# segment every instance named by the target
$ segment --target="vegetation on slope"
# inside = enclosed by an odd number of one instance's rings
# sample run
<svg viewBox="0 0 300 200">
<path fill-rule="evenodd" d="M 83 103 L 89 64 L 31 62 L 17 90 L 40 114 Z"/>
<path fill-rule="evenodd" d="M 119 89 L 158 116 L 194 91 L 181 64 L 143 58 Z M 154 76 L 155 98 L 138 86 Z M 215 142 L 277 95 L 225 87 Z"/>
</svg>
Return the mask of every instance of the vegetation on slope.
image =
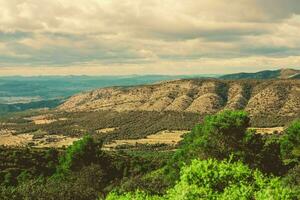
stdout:
<svg viewBox="0 0 300 200">
<path fill-rule="evenodd" d="M 283 182 L 277 177 L 269 177 L 256 170 L 252 170 L 246 165 L 241 162 L 232 162 L 227 160 L 219 161 L 215 159 L 209 159 L 205 160 L 193 160 L 190 165 L 182 167 L 179 180 L 174 187 L 169 189 L 164 196 L 152 195 L 148 195 L 147 193 L 139 191 L 122 194 L 115 192 L 110 193 L 106 199 L 109 200 L 129 200 L 136 199 L 173 200 L 184 200 L 207 199 L 225 200 L 230 199 L 234 200 L 245 199 L 270 200 L 268 199 L 287 200 L 296 199 L 296 193 L 290 188 L 285 186 Z"/>
<path fill-rule="evenodd" d="M 106 142 L 116 139 L 139 139 L 163 130 L 189 130 L 202 119 L 199 114 L 191 113 L 181 113 L 169 111 L 167 112 L 151 112 L 143 111 L 121 112 L 121 113 L 114 111 L 98 111 L 96 112 L 61 113 L 53 113 L 53 116 L 49 118 L 50 120 L 63 118 L 67 120 L 58 120 L 48 124 L 36 124 L 29 120 L 28 119 L 31 113 L 27 117 L 23 115 L 12 116 L 12 117 L 0 120 L 0 129 L 4 129 L 15 130 L 15 134 L 30 133 L 37 136 L 42 134 L 52 135 L 54 134 L 74 137 L 78 136 L 82 136 L 88 133 Z M 100 133 L 97 131 L 106 128 L 116 128 L 108 133 Z"/>
<path fill-rule="evenodd" d="M 293 79 L 297 79 L 297 76 L 300 72 L 300 70 L 288 69 L 282 69 L 278 70 L 273 70 L 275 71 L 269 70 L 261 71 L 254 73 L 240 73 L 224 75 L 219 78 L 224 79 L 228 79 L 232 80 L 241 79 L 278 79 L 282 78 L 283 79 L 287 79 L 291 78 Z"/>
<path fill-rule="evenodd" d="M 6 170 L 18 163 L 21 156 L 16 155 L 14 150 L 3 149 L 0 155 L 5 152 L 6 157 L 1 156 L 3 163 L 10 161 L 1 170 L 2 179 L 0 190 L 1 199 L 76 199 L 80 200 L 99 199 L 117 200 L 121 199 L 188 199 L 259 199 L 263 200 L 272 199 L 299 199 L 299 160 L 300 122 L 296 121 L 288 127 L 283 135 L 261 136 L 247 130 L 250 120 L 247 114 L 241 111 L 225 111 L 219 114 L 206 117 L 203 122 L 195 127 L 191 133 L 187 134 L 176 152 L 127 151 L 107 152 L 100 150 L 101 141 L 96 141 L 90 135 L 76 142 L 66 150 L 55 154 L 54 171 L 53 164 L 49 173 L 44 173 L 42 168 L 31 174 L 32 169 L 39 166 L 34 162 L 28 162 L 28 166 L 24 167 L 24 173 L 9 174 Z M 29 154 L 28 160 L 40 161 L 36 159 L 38 154 Z M 14 182 L 6 181 L 14 177 L 20 177 Z M 43 163 L 49 163 L 47 159 Z"/>
<path fill-rule="evenodd" d="M 268 116 L 270 121 L 273 118 L 285 118 L 294 119 L 299 117 L 300 109 L 300 103 L 299 94 L 300 82 L 297 80 L 238 80 L 196 79 L 191 80 L 182 80 L 172 81 L 151 85 L 132 87 L 126 88 L 122 87 L 106 88 L 83 93 L 72 97 L 59 107 L 59 110 L 69 112 L 81 111 L 85 112 L 89 111 L 110 110 L 122 112 L 125 111 L 159 111 L 190 112 L 197 113 L 201 115 L 213 114 L 227 109 L 234 110 L 245 110 L 254 118 L 262 118 Z"/>
</svg>

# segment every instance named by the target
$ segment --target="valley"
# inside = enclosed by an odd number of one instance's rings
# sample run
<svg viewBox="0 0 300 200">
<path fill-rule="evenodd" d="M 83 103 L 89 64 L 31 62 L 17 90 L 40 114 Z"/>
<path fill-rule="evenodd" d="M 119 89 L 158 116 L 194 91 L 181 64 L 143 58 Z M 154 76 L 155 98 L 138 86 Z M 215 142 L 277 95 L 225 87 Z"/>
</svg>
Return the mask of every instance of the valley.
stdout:
<svg viewBox="0 0 300 200">
<path fill-rule="evenodd" d="M 300 200 L 300 0 L 150 0 L 0 0 L 0 200 Z"/>
<path fill-rule="evenodd" d="M 300 112 L 300 80 L 250 80 L 246 81 L 242 80 L 229 81 L 213 79 L 186 79 L 184 80 L 169 81 L 152 85 L 129 87 L 117 87 L 100 89 L 76 95 L 69 99 L 58 108 L 59 111 L 71 112 L 94 111 L 102 111 L 110 110 L 120 112 L 134 111 L 163 112 L 196 113 L 202 116 L 219 112 L 223 110 L 245 110 L 251 117 L 252 121 L 255 126 L 272 126 L 281 125 L 298 117 Z M 266 120 L 259 120 L 266 117 Z"/>
<path fill-rule="evenodd" d="M 231 80 L 211 78 L 189 78 L 137 85 L 105 87 L 81 92 L 63 100 L 56 106 L 45 109 L 18 109 L 19 112 L 9 112 L 0 116 L 0 196 L 16 199 L 35 199 L 38 195 L 42 198 L 55 197 L 59 199 L 110 199 L 114 200 L 143 198 L 158 199 L 174 199 L 172 192 L 178 193 L 187 189 L 177 189 L 184 179 L 180 174 L 184 173 L 191 177 L 218 175 L 231 172 L 230 178 L 218 177 L 219 184 L 232 180 L 231 176 L 238 176 L 235 184 L 239 187 L 240 180 L 245 181 L 252 191 L 251 196 L 255 196 L 276 181 L 275 189 L 282 195 L 291 195 L 287 199 L 294 200 L 299 189 L 298 179 L 299 169 L 298 139 L 300 131 L 299 121 L 300 115 L 300 80 L 281 76 L 281 78 L 271 79 Z M 197 170 L 198 176 L 186 170 L 190 167 Z M 238 173 L 247 173 L 247 179 Z M 258 181 L 257 173 L 263 174 Z M 227 192 L 220 191 L 218 195 L 223 195 Z M 259 185 L 262 178 L 265 185 Z M 200 165 L 205 168 L 198 169 Z"/>
<path fill-rule="evenodd" d="M 86 92 L 72 96 L 57 108 L 49 110 L 26 111 L 5 116 L 0 119 L 0 131 L 9 131 L 11 135 L 1 133 L 2 141 L 11 141 L 16 140 L 16 146 L 25 146 L 29 144 L 33 147 L 65 147 L 87 134 L 93 135 L 98 140 L 103 140 L 106 149 L 125 147 L 131 148 L 136 144 L 143 149 L 142 145 L 152 145 L 161 144 L 166 145 L 170 149 L 175 148 L 181 139 L 176 133 L 188 132 L 192 130 L 194 126 L 202 121 L 206 115 L 218 113 L 224 110 L 244 110 L 250 115 L 251 125 L 260 134 L 282 133 L 284 127 L 294 120 L 300 117 L 300 80 L 230 80 L 204 79 L 183 79 L 139 86 L 121 87 L 110 87 Z M 173 140 L 165 140 L 158 135 L 164 131 L 172 133 L 164 137 L 176 138 Z M 7 142 L 7 146 L 11 146 L 11 142 Z"/>
<path fill-rule="evenodd" d="M 174 80 L 183 78 L 204 77 L 217 77 L 217 75 L 193 75 L 192 76 L 186 75 L 173 76 L 163 75 L 140 75 L 120 76 L 34 76 L 30 77 L 22 76 L 0 76 L 0 114 L 4 114 L 13 112 L 17 112 L 26 110 L 35 109 L 55 108 L 72 95 L 84 91 L 89 91 L 98 88 L 117 86 L 129 86 L 154 83 L 159 81 L 170 80 Z"/>
</svg>

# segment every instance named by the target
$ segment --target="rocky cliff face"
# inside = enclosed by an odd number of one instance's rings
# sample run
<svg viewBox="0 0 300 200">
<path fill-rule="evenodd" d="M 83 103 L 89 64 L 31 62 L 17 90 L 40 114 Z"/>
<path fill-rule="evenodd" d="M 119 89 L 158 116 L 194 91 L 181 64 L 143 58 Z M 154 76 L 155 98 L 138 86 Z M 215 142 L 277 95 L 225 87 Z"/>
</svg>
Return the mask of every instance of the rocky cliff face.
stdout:
<svg viewBox="0 0 300 200">
<path fill-rule="evenodd" d="M 117 87 L 100 89 L 89 92 L 76 95 L 72 97 L 59 107 L 58 110 L 69 111 L 89 111 L 102 110 L 129 111 L 167 111 L 190 112 L 194 112 L 202 114 L 211 114 L 226 109 L 245 109 L 251 116 L 260 115 L 268 115 L 277 114 L 283 116 L 288 116 L 292 117 L 300 114 L 300 80 L 266 80 L 262 81 L 254 80 L 245 81 L 239 80 L 232 81 L 209 79 L 204 80 L 181 80 L 171 81 L 150 85 L 131 87 Z"/>
</svg>

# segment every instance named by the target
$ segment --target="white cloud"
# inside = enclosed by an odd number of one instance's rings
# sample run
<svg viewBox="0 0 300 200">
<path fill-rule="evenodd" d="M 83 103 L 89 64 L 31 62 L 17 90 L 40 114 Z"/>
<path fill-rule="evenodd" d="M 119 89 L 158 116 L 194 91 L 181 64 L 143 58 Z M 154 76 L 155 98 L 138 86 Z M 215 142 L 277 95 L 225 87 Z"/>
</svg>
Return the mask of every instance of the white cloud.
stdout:
<svg viewBox="0 0 300 200">
<path fill-rule="evenodd" d="M 37 69 L 42 68 L 46 71 L 53 70 L 53 73 L 77 73 L 76 65 L 94 65 L 92 70 L 101 73 L 114 73 L 125 69 L 125 73 L 152 73 L 156 72 L 161 73 L 174 71 L 178 72 L 186 72 L 184 66 L 192 65 L 198 73 L 204 72 L 206 66 L 219 66 L 218 71 L 227 71 L 232 66 L 253 66 L 253 69 L 257 69 L 261 66 L 271 67 L 291 65 L 299 68 L 298 62 L 300 39 L 300 2 L 296 0 L 205 0 L 198 1 L 190 0 L 121 0 L 0 0 L 0 45 L 0 52 L 7 52 L 0 57 L 0 74 L 9 73 L 10 65 L 13 72 L 17 66 L 28 65 L 33 66 L 31 72 L 38 73 Z M 15 37 L 16 33 L 27 33 L 25 37 Z M 11 34 L 13 38 L 7 39 L 6 36 Z M 68 67 L 75 70 L 67 71 Z"/>
</svg>

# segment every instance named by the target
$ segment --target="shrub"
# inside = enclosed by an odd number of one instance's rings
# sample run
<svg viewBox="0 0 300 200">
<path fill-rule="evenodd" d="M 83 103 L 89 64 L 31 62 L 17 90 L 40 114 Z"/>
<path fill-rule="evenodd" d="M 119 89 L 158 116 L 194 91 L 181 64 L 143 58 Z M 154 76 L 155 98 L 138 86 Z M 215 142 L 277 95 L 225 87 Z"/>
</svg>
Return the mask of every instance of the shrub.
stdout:
<svg viewBox="0 0 300 200">
<path fill-rule="evenodd" d="M 282 137 L 281 144 L 281 154 L 287 165 L 288 164 L 295 165 L 300 163 L 300 120 L 293 122 L 284 132 L 284 136 Z"/>
<path fill-rule="evenodd" d="M 0 194 L 1 200 L 23 200 L 21 199 L 30 200 L 92 200 L 97 198 L 100 194 L 103 196 L 101 192 L 107 183 L 107 180 L 105 180 L 105 174 L 102 169 L 101 166 L 93 164 L 87 167 L 83 167 L 80 171 L 76 172 L 71 172 L 63 178 L 59 178 L 55 177 L 44 179 L 46 178 L 38 178 L 30 180 L 23 182 L 17 186 L 13 187 L 12 186 L 6 187 L 0 187 Z"/>
<path fill-rule="evenodd" d="M 251 170 L 249 167 L 241 162 L 232 162 L 227 160 L 219 161 L 215 159 L 210 159 L 206 160 L 193 160 L 191 165 L 182 167 L 180 175 L 180 179 L 174 187 L 167 191 L 167 193 L 163 196 L 150 196 L 143 192 L 138 191 L 135 193 L 129 193 L 121 194 L 113 193 L 109 194 L 107 198 L 108 200 L 131 199 L 152 199 L 187 200 L 202 199 L 223 200 L 227 199 L 238 200 L 242 199 L 249 200 L 253 199 L 262 200 L 276 199 L 277 200 L 291 200 L 296 199 L 295 191 L 284 185 L 280 179 L 276 177 L 267 177 L 260 172 Z"/>
<path fill-rule="evenodd" d="M 119 194 L 115 192 L 110 193 L 106 198 L 106 200 L 161 200 L 164 198 L 157 196 L 152 196 L 144 192 L 140 191 L 135 191 L 137 192 L 131 192 L 123 194 Z"/>
<path fill-rule="evenodd" d="M 86 166 L 96 161 L 97 153 L 97 148 L 98 150 L 97 144 L 96 144 L 91 136 L 85 135 L 82 139 L 75 142 L 70 146 L 67 149 L 64 156 L 61 157 L 59 161 L 58 172 L 61 173 L 66 173 L 72 171 L 76 171 L 80 169 L 84 166 Z"/>
<path fill-rule="evenodd" d="M 180 167 L 182 167 L 183 163 L 188 163 L 193 159 L 197 158 L 201 159 L 214 158 L 221 160 L 227 158 L 234 153 L 235 157 L 245 162 L 255 168 L 260 168 L 265 157 L 263 153 L 271 153 L 267 151 L 264 152 L 265 143 L 261 135 L 259 135 L 252 131 L 246 129 L 248 128 L 250 120 L 246 112 L 240 111 L 225 111 L 214 115 L 212 115 L 205 118 L 202 124 L 196 125 L 194 129 L 188 134 L 187 134 L 182 143 L 181 147 L 175 154 L 172 160 L 170 161 L 166 170 L 170 177 L 173 181 L 177 179 Z M 264 169 L 267 171 L 272 171 L 268 165 Z"/>
</svg>

